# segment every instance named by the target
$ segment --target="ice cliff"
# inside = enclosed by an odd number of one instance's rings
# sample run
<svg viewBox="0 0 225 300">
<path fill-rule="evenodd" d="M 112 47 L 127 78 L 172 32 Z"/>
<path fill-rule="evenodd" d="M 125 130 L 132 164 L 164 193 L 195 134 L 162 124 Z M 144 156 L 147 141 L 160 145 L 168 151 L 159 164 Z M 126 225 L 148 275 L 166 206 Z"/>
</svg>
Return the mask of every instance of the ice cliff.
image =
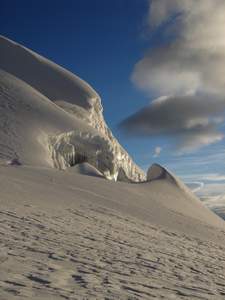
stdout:
<svg viewBox="0 0 225 300">
<path fill-rule="evenodd" d="M 1 102 L 0 113 L 2 117 L 0 121 L 0 136 L 1 140 L 0 149 L 0 159 L 18 159 L 24 164 L 37 164 L 64 169 L 71 167 L 81 162 L 88 162 L 96 168 L 106 177 L 110 179 L 139 182 L 145 180 L 145 174 L 132 160 L 113 135 L 104 120 L 100 96 L 85 82 L 75 75 L 56 64 L 28 49 L 0 35 L 0 97 Z"/>
</svg>

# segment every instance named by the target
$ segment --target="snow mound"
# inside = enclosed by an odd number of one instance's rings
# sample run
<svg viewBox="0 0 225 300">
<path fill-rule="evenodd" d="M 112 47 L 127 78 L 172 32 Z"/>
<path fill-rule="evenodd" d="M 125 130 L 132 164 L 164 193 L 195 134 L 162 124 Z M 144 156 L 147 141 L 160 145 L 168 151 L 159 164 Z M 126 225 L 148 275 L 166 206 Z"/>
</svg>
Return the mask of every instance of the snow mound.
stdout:
<svg viewBox="0 0 225 300">
<path fill-rule="evenodd" d="M 163 180 L 169 183 L 170 183 L 176 187 L 192 198 L 197 198 L 191 190 L 175 175 L 171 172 L 165 168 L 158 164 L 154 164 L 148 169 L 147 174 L 147 181 L 151 182 L 152 181 L 159 180 Z"/>
<path fill-rule="evenodd" d="M 0 160 L 19 159 L 23 164 L 38 165 L 63 169 L 80 162 L 77 157 L 85 156 L 86 161 L 95 167 L 109 179 L 121 180 L 126 177 L 131 181 L 141 182 L 146 178 L 144 173 L 132 160 L 128 154 L 118 142 L 106 124 L 103 115 L 103 110 L 100 97 L 87 83 L 75 75 L 54 63 L 30 50 L 0 35 L 0 98 L 1 102 L 0 111 L 0 139 L 5 142 L 0 145 Z M 125 176 L 117 177 L 124 172 Z"/>
<path fill-rule="evenodd" d="M 176 180 L 174 176 L 166 169 L 158 164 L 154 164 L 148 169 L 147 174 L 147 181 L 150 181 L 164 179 L 170 181 L 172 183 L 176 184 Z"/>
<path fill-rule="evenodd" d="M 67 169 L 67 171 L 71 173 L 75 173 L 85 175 L 96 177 L 100 177 L 103 178 L 104 176 L 93 166 L 88 163 L 82 163 L 78 164 L 73 167 Z"/>
</svg>

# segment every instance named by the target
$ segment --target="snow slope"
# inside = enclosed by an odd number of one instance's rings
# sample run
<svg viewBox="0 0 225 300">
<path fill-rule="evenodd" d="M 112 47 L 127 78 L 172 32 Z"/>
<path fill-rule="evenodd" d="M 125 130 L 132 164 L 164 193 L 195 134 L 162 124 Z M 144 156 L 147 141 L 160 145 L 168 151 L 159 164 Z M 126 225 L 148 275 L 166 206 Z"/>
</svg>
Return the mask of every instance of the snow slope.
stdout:
<svg viewBox="0 0 225 300">
<path fill-rule="evenodd" d="M 223 300 L 225 295 L 224 276 L 225 260 L 225 229 L 222 220 L 201 205 L 197 200 L 189 201 L 182 191 L 167 179 L 158 179 L 147 183 L 135 184 L 109 181 L 104 179 L 51 169 L 17 166 L 1 166 L 0 171 L 0 188 L 1 192 L 0 211 L 0 267 L 0 299 L 34 300 L 49 299 L 59 300 L 64 299 L 74 300 L 93 299 L 194 299 Z"/>
<path fill-rule="evenodd" d="M 12 126 L 17 124 L 11 133 L 10 126 L 0 139 L 8 141 L 0 149 L 0 154 L 3 160 L 7 155 L 12 159 L 18 157 L 25 164 L 38 164 L 64 169 L 74 164 L 76 151 L 79 162 L 80 157 L 92 164 L 108 178 L 116 179 L 122 170 L 130 180 L 140 181 L 145 179 L 145 174 L 132 160 L 114 137 L 104 121 L 100 97 L 88 84 L 70 72 L 24 47 L 0 35 L 0 69 L 2 69 L 0 79 L 0 94 L 2 106 L 2 114 L 5 118 L 0 120 L 0 127 L 5 128 L 14 114 L 17 119 Z M 13 89 L 13 95 L 10 94 Z"/>
</svg>

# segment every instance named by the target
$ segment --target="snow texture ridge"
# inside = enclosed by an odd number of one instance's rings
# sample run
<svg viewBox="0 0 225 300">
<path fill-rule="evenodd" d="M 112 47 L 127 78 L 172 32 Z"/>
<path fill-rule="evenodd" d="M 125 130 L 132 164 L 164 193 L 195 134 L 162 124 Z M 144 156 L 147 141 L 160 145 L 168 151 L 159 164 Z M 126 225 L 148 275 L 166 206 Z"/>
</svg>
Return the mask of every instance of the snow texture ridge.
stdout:
<svg viewBox="0 0 225 300">
<path fill-rule="evenodd" d="M 200 206 L 200 201 L 192 201 L 175 185 L 167 180 L 161 179 L 139 184 L 130 184 L 101 179 L 94 176 L 82 176 L 75 171 L 80 164 L 61 172 L 54 168 L 14 167 L 0 167 L 0 188 L 1 192 L 0 211 L 0 262 L 1 266 L 0 277 L 0 299 L 33 300 L 41 300 L 52 299 L 56 300 L 109 299 L 141 299 L 145 300 L 164 299 L 183 300 L 187 299 L 224 300 L 225 290 L 225 233 L 224 222 L 206 208 Z M 90 167 L 86 165 L 86 170 L 90 173 Z"/>
</svg>

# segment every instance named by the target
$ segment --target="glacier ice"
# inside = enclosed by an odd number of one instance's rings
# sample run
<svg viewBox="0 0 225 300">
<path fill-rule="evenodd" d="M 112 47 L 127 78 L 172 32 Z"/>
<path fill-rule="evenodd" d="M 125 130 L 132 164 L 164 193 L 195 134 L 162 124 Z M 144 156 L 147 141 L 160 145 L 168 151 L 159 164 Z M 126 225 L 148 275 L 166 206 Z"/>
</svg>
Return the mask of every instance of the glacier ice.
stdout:
<svg viewBox="0 0 225 300">
<path fill-rule="evenodd" d="M 94 135 L 89 132 L 82 132 L 74 130 L 73 131 L 54 136 L 49 137 L 49 147 L 55 167 L 59 169 L 65 169 L 84 162 L 89 163 L 102 173 L 107 179 L 125 181 L 141 181 L 142 177 L 138 173 L 135 167 L 136 167 L 125 153 L 121 153 L 120 147 L 115 143 L 103 135 Z"/>
<path fill-rule="evenodd" d="M 84 81 L 75 75 L 56 64 L 28 49 L 0 35 L 0 66 L 1 72 L 0 81 L 0 94 L 2 105 L 2 117 L 0 124 L 5 129 L 0 132 L 1 138 L 6 143 L 0 145 L 0 157 L 7 157 L 3 147 L 9 147 L 12 154 L 6 159 L 12 159 L 16 157 L 24 164 L 33 164 L 47 166 L 53 166 L 60 169 L 65 169 L 81 162 L 88 162 L 100 171 L 106 178 L 125 181 L 144 181 L 146 177 L 145 173 L 138 167 L 112 134 L 103 117 L 103 109 L 100 97 L 94 89 Z M 6 123 L 12 124 L 6 128 Z"/>
</svg>

